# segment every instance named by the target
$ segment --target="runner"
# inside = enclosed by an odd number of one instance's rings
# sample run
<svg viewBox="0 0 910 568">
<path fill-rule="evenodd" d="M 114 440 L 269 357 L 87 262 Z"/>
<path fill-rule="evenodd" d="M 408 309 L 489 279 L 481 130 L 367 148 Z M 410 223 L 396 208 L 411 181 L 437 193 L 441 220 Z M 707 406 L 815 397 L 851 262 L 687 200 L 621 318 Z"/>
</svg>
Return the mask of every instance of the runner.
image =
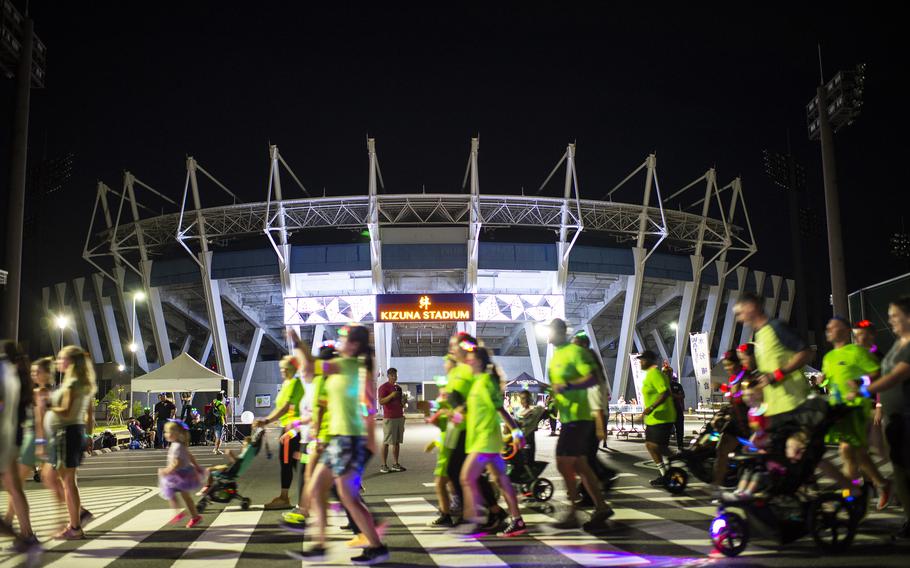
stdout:
<svg viewBox="0 0 910 568">
<path fill-rule="evenodd" d="M 586 457 L 590 451 L 592 438 L 596 439 L 587 390 L 597 384 L 597 367 L 589 351 L 568 341 L 566 322 L 557 318 L 550 323 L 549 341 L 554 347 L 548 371 L 561 424 L 556 450 L 557 468 L 562 476 L 569 495 L 570 509 L 563 519 L 551 526 L 556 529 L 567 529 L 578 528 L 577 507 L 577 478 L 580 477 L 588 493 L 594 501 L 595 510 L 591 518 L 583 527 L 585 531 L 596 531 L 605 529 L 607 520 L 614 512 L 603 499 L 597 479 Z"/>
<path fill-rule="evenodd" d="M 22 352 L 21 347 L 12 342 L 7 342 L 4 346 L 4 351 L 15 372 L 10 374 L 9 380 L 18 382 L 19 395 L 17 403 L 14 407 L 17 415 L 15 437 L 13 449 L 18 451 L 10 452 L 6 469 L 2 476 L 4 485 L 10 496 L 10 506 L 6 516 L 7 523 L 12 524 L 13 513 L 19 522 L 19 535 L 21 539 L 16 546 L 27 551 L 38 544 L 37 539 L 32 531 L 29 504 L 25 495 L 23 481 L 33 476 L 35 461 L 35 438 L 33 416 L 34 389 L 31 378 L 28 357 Z"/>
<path fill-rule="evenodd" d="M 315 365 L 307 359 L 304 364 L 304 376 L 321 375 L 325 377 L 326 407 L 329 414 L 328 434 L 331 438 L 320 458 L 306 487 L 310 505 L 314 509 L 318 528 L 317 541 L 315 545 L 302 553 L 289 553 L 292 557 L 313 562 L 323 562 L 326 554 L 326 518 L 327 514 L 326 493 L 334 482 L 342 503 L 364 535 L 370 545 L 350 561 L 357 565 L 370 565 L 386 561 L 389 557 L 389 550 L 381 542 L 372 516 L 360 498 L 362 475 L 367 462 L 377 449 L 373 430 L 376 407 L 373 355 L 368 330 L 363 326 L 350 325 L 339 330 L 340 343 L 338 351 L 340 356 L 330 361 L 320 361 Z"/>
<path fill-rule="evenodd" d="M 881 365 L 881 377 L 867 386 L 860 384 L 859 393 L 869 398 L 879 392 L 884 416 L 883 426 L 893 469 L 893 481 L 894 491 L 902 505 L 905 517 L 904 523 L 894 536 L 900 539 L 910 539 L 910 296 L 904 296 L 889 304 L 888 315 L 889 323 L 896 339 Z"/>
<path fill-rule="evenodd" d="M 69 519 L 68 523 L 54 538 L 60 540 L 73 540 L 85 538 L 81 525 L 91 517 L 81 506 L 81 500 L 77 483 L 77 468 L 81 465 L 85 442 L 94 427 L 94 416 L 92 401 L 95 391 L 95 373 L 89 354 L 78 346 L 66 346 L 59 352 L 56 364 L 57 369 L 63 376 L 62 384 L 51 394 L 51 405 L 45 423 L 46 434 L 53 437 L 54 454 L 53 458 L 56 470 L 62 482 Z"/>
<path fill-rule="evenodd" d="M 890 500 L 891 484 L 882 475 L 869 457 L 867 433 L 872 411 L 872 401 L 863 397 L 855 397 L 857 386 L 856 380 L 865 374 L 874 379 L 879 376 L 879 363 L 866 347 L 850 343 L 851 331 L 849 322 L 841 317 L 833 317 L 826 326 L 826 339 L 835 347 L 824 356 L 822 367 L 823 379 L 819 382 L 828 389 L 830 405 L 847 405 L 853 410 L 831 427 L 825 439 L 826 443 L 839 445 L 840 454 L 843 460 L 843 474 L 855 485 L 862 484 L 861 471 L 874 483 L 879 495 L 878 510 L 884 509 Z"/>
<path fill-rule="evenodd" d="M 291 509 L 289 491 L 298 459 L 294 457 L 300 450 L 300 434 L 292 425 L 298 418 L 298 409 L 304 394 L 304 387 L 297 374 L 301 364 L 300 359 L 291 355 L 283 357 L 278 366 L 284 379 L 276 401 L 276 408 L 265 418 L 254 421 L 254 427 L 264 427 L 278 419 L 282 431 L 279 439 L 280 495 L 264 505 L 265 510 Z"/>
<path fill-rule="evenodd" d="M 665 459 L 670 453 L 669 449 L 670 437 L 676 421 L 676 408 L 672 397 L 668 378 L 657 365 L 657 357 L 655 353 L 646 349 L 639 357 L 641 368 L 645 373 L 642 385 L 643 409 L 645 428 L 646 449 L 654 462 L 658 467 L 659 475 L 649 483 L 653 486 L 660 487 L 667 485 L 666 476 L 669 466 Z"/>
<path fill-rule="evenodd" d="M 477 339 L 464 332 L 454 335 L 449 342 L 449 356 L 452 361 L 451 368 L 448 372 L 446 389 L 449 404 L 454 408 L 462 405 L 467 400 L 474 378 L 473 370 L 467 363 L 467 353 L 461 345 L 478 345 Z M 451 450 L 447 467 L 448 478 L 453 482 L 458 502 L 463 505 L 465 501 L 465 488 L 460 482 L 461 472 L 467 456 L 465 431 L 466 425 L 464 421 L 458 422 L 449 419 L 446 434 L 446 446 Z M 480 493 L 488 510 L 488 520 L 479 528 L 484 532 L 490 533 L 497 532 L 505 523 L 507 515 L 497 503 L 495 493 L 487 477 L 481 477 L 478 481 Z"/>
<path fill-rule="evenodd" d="M 887 461 L 888 457 L 882 426 L 883 417 L 880 396 L 878 393 L 875 398 L 874 410 L 869 425 L 868 441 L 870 449 L 874 449 L 879 459 Z M 855 343 L 866 348 L 880 364 L 884 354 L 879 349 L 875 342 L 876 338 L 873 324 L 868 320 L 861 320 L 853 325 L 852 331 Z"/>
<path fill-rule="evenodd" d="M 472 534 L 478 532 L 484 519 L 480 514 L 480 489 L 478 481 L 485 469 L 489 469 L 495 477 L 508 505 L 511 518 L 506 526 L 498 535 L 508 537 L 524 534 L 527 530 L 518 507 L 516 493 L 506 473 L 506 466 L 501 454 L 503 447 L 501 420 L 508 426 L 514 439 L 518 439 L 520 448 L 524 446 L 523 433 L 503 407 L 503 389 L 499 375 L 494 367 L 488 350 L 466 340 L 461 342 L 461 348 L 469 353 L 467 360 L 474 374 L 474 379 L 466 401 L 453 414 L 452 420 L 457 422 L 464 418 L 466 425 L 466 446 L 467 458 L 461 472 L 460 482 L 467 491 L 464 509 L 468 522 L 458 529 L 464 534 Z"/>
<path fill-rule="evenodd" d="M 747 439 L 750 435 L 750 429 L 748 423 L 748 410 L 743 400 L 741 388 L 744 380 L 748 373 L 747 369 L 743 367 L 737 352 L 732 350 L 725 353 L 722 364 L 729 377 L 721 389 L 724 393 L 724 397 L 730 417 L 730 421 L 724 429 L 716 447 L 713 483 L 711 490 L 713 496 L 717 497 L 727 475 L 729 464 L 729 454 L 735 450 L 739 444 L 738 438 Z"/>
<path fill-rule="evenodd" d="M 444 385 L 440 385 L 440 394 L 436 401 L 438 407 L 435 413 L 428 419 L 428 423 L 436 426 L 440 431 L 438 437 L 426 446 L 425 451 L 429 453 L 435 448 L 438 452 L 434 473 L 434 483 L 439 509 L 439 514 L 437 518 L 428 522 L 428 526 L 435 527 L 454 527 L 454 521 L 452 511 L 452 496 L 449 489 L 450 481 L 447 470 L 451 449 L 446 446 L 446 433 L 451 407 L 447 400 L 447 396 Z M 445 370 L 447 374 L 454 365 L 453 360 L 447 357 L 445 363 Z"/>
</svg>

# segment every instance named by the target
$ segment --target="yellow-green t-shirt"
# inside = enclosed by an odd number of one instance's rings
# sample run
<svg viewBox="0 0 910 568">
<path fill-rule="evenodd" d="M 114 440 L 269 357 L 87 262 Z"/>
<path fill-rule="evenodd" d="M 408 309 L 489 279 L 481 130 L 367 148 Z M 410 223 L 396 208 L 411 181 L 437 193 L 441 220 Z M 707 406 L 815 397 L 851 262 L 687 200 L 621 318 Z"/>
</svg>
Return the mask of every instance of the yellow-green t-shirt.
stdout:
<svg viewBox="0 0 910 568">
<path fill-rule="evenodd" d="M 642 393 L 645 408 L 652 406 L 669 387 L 669 379 L 661 372 L 657 366 L 652 366 L 646 372 L 642 386 Z M 655 425 L 667 423 L 675 423 L 676 417 L 676 409 L 672 396 L 668 396 L 660 405 L 656 406 L 652 412 L 644 417 L 644 421 L 646 425 Z"/>
<path fill-rule="evenodd" d="M 786 365 L 796 353 L 806 348 L 805 343 L 788 328 L 778 320 L 771 320 L 754 333 L 754 347 L 757 369 L 760 373 L 769 374 Z M 809 383 L 800 369 L 787 374 L 781 382 L 772 382 L 762 391 L 764 402 L 767 408 L 765 415 L 771 416 L 791 411 L 803 403 L 809 394 Z"/>
<path fill-rule="evenodd" d="M 314 415 L 319 407 L 320 419 L 320 427 L 316 437 L 323 442 L 327 442 L 330 438 L 329 431 L 329 422 L 330 416 L 327 405 L 327 400 L 325 384 L 325 376 L 317 373 L 311 385 L 314 393 L 313 398 L 313 409 Z M 317 364 L 317 368 L 322 367 Z"/>
<path fill-rule="evenodd" d="M 289 408 L 279 419 L 280 425 L 285 428 L 298 419 L 298 411 L 300 402 L 304 395 L 304 385 L 296 376 L 284 381 L 277 397 L 275 406 L 280 407 L 289 403 Z"/>
<path fill-rule="evenodd" d="M 554 385 L 561 384 L 565 385 L 580 378 L 590 376 L 597 368 L 590 351 L 572 343 L 567 343 L 555 348 L 548 368 L 550 381 Z M 587 389 L 567 390 L 553 395 L 559 414 L 559 420 L 564 423 L 568 423 L 580 421 L 592 421 L 592 416 Z"/>
<path fill-rule="evenodd" d="M 828 382 L 829 400 L 830 404 L 846 404 L 852 406 L 860 406 L 870 401 L 862 397 L 857 397 L 852 400 L 848 400 L 847 394 L 855 390 L 849 383 L 862 376 L 878 372 L 880 367 L 876 358 L 864 347 L 854 344 L 850 344 L 832 350 L 823 357 L 822 371 Z"/>
<path fill-rule="evenodd" d="M 365 432 L 361 410 L 361 364 L 359 358 L 347 357 L 338 357 L 329 362 L 337 367 L 339 371 L 324 378 L 324 390 L 328 415 L 328 436 L 364 436 Z M 321 372 L 322 365 L 316 363 L 317 372 Z M 323 423 L 327 422 L 323 417 Z"/>
<path fill-rule="evenodd" d="M 464 363 L 458 363 L 447 373 L 447 383 L 445 388 L 448 393 L 456 392 L 461 396 L 462 400 L 466 401 L 469 395 L 474 379 L 473 371 L 470 366 Z M 454 425 L 455 429 L 460 431 L 465 429 L 465 424 L 463 420 L 462 422 Z"/>
<path fill-rule="evenodd" d="M 502 448 L 501 419 L 498 410 L 503 406 L 503 397 L 498 384 L 487 372 L 475 376 L 467 399 L 466 434 L 465 453 L 499 453 Z"/>
</svg>

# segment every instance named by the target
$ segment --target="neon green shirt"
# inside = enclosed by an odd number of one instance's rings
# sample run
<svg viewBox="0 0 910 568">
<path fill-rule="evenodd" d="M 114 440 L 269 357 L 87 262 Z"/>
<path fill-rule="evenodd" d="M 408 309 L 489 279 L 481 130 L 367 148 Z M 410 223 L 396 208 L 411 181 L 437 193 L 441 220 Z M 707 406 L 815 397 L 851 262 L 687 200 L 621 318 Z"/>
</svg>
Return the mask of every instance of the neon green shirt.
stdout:
<svg viewBox="0 0 910 568">
<path fill-rule="evenodd" d="M 805 344 L 787 328 L 777 320 L 771 320 L 755 332 L 754 340 L 757 369 L 761 373 L 771 373 L 787 364 L 795 353 L 805 348 Z M 809 392 L 808 381 L 800 369 L 790 373 L 779 383 L 771 382 L 762 392 L 766 409 L 765 416 L 771 416 L 791 411 L 804 402 Z"/>
<path fill-rule="evenodd" d="M 359 358 L 347 357 L 338 357 L 330 362 L 338 367 L 340 372 L 325 377 L 325 393 L 327 401 L 328 419 L 328 434 L 332 436 L 365 436 L 365 430 L 361 410 L 361 383 L 360 378 L 361 364 Z M 317 368 L 322 368 L 317 364 Z"/>
<path fill-rule="evenodd" d="M 572 343 L 568 343 L 555 347 L 548 369 L 551 384 L 567 384 L 572 381 L 589 376 L 595 372 L 597 368 L 590 351 Z M 589 402 L 587 389 L 564 391 L 554 395 L 559 414 L 559 420 L 564 423 L 593 420 Z"/>
<path fill-rule="evenodd" d="M 660 370 L 657 366 L 653 366 L 646 371 L 642 386 L 642 393 L 645 408 L 652 406 L 669 387 L 669 380 Z M 676 419 L 676 409 L 672 396 L 669 396 L 649 414 L 644 417 L 644 421 L 646 425 L 655 425 L 667 423 L 674 423 Z"/>
<path fill-rule="evenodd" d="M 864 347 L 854 344 L 849 344 L 826 353 L 823 359 L 822 370 L 828 382 L 829 400 L 830 404 L 846 404 L 852 406 L 860 406 L 871 400 L 861 397 L 857 397 L 852 400 L 847 400 L 847 394 L 855 390 L 849 383 L 862 376 L 879 372 L 879 364 L 876 358 Z"/>
<path fill-rule="evenodd" d="M 285 428 L 298 419 L 298 409 L 305 392 L 303 383 L 296 376 L 284 381 L 277 397 L 276 402 L 276 407 L 280 407 L 289 403 L 289 409 L 279 419 L 280 425 Z"/>
<path fill-rule="evenodd" d="M 461 395 L 462 399 L 466 401 L 469 395 L 474 379 L 473 371 L 470 366 L 464 363 L 459 363 L 449 371 L 447 375 L 446 391 L 450 393 L 455 392 Z M 465 429 L 465 423 L 463 420 L 460 424 L 452 424 L 456 430 L 461 431 Z"/>
<path fill-rule="evenodd" d="M 315 376 L 311 387 L 314 391 L 314 400 L 313 405 L 315 414 L 318 407 L 320 414 L 320 427 L 316 437 L 323 442 L 327 442 L 331 436 L 329 434 L 329 427 L 330 415 L 326 404 L 327 400 L 325 384 L 325 377 L 320 374 Z M 320 368 L 319 364 L 316 368 Z"/>
<path fill-rule="evenodd" d="M 501 419 L 498 411 L 503 405 L 503 397 L 498 384 L 487 372 L 475 376 L 467 401 L 467 414 L 466 419 L 467 427 L 465 452 L 470 453 L 499 453 L 502 448 Z"/>
</svg>

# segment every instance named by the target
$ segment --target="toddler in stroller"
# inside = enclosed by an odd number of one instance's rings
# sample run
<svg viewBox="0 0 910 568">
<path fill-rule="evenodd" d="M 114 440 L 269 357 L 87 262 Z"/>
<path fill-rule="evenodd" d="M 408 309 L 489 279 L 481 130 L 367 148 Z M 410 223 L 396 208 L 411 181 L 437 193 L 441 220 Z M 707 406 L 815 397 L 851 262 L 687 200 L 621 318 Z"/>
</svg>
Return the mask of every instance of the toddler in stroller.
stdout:
<svg viewBox="0 0 910 568">
<path fill-rule="evenodd" d="M 792 418 L 772 431 L 764 453 L 737 457 L 741 470 L 749 472 L 738 494 L 724 494 L 708 531 L 716 550 L 727 556 L 735 556 L 744 551 L 749 542 L 750 527 L 757 527 L 773 534 L 783 546 L 810 533 L 817 546 L 827 553 L 847 549 L 855 536 L 862 511 L 854 496 L 839 489 L 826 491 L 820 490 L 816 481 L 815 471 L 826 450 L 824 440 L 828 429 L 842 417 L 845 407 L 829 406 L 824 398 L 812 395 L 793 413 Z M 745 513 L 745 519 L 736 513 L 728 511 L 731 506 L 741 508 Z"/>
<path fill-rule="evenodd" d="M 522 408 L 518 410 L 516 420 L 520 427 L 527 443 L 522 450 L 510 434 L 506 435 L 503 456 L 507 464 L 507 473 L 510 480 L 517 490 L 527 497 L 539 501 L 548 501 L 553 495 L 553 485 L 551 481 L 540 476 L 549 463 L 536 461 L 535 456 L 536 447 L 535 438 L 536 431 L 545 411 L 542 407 L 530 404 L 531 400 L 530 394 L 524 391 L 521 398 Z"/>
<path fill-rule="evenodd" d="M 255 457 L 264 445 L 268 453 L 265 428 L 257 428 L 245 441 L 240 452 L 235 455 L 232 451 L 227 454 L 230 463 L 210 468 L 208 481 L 200 492 L 201 497 L 196 506 L 201 514 L 211 502 L 228 503 L 234 500 L 240 500 L 242 510 L 249 509 L 251 502 L 249 498 L 241 495 L 238 490 L 237 480 L 249 467 Z"/>
</svg>

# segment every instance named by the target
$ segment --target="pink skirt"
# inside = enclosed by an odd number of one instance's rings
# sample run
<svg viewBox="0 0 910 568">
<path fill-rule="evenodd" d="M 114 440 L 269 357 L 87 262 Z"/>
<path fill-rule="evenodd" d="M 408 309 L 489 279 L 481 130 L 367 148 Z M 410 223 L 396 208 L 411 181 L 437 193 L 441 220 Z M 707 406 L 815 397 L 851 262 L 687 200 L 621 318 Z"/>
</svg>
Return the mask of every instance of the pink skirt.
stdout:
<svg viewBox="0 0 910 568">
<path fill-rule="evenodd" d="M 201 479 L 196 469 L 192 467 L 179 469 L 166 475 L 161 476 L 159 480 L 159 487 L 162 497 L 168 500 L 172 499 L 179 493 L 183 491 L 191 492 L 200 488 L 202 484 Z"/>
</svg>

